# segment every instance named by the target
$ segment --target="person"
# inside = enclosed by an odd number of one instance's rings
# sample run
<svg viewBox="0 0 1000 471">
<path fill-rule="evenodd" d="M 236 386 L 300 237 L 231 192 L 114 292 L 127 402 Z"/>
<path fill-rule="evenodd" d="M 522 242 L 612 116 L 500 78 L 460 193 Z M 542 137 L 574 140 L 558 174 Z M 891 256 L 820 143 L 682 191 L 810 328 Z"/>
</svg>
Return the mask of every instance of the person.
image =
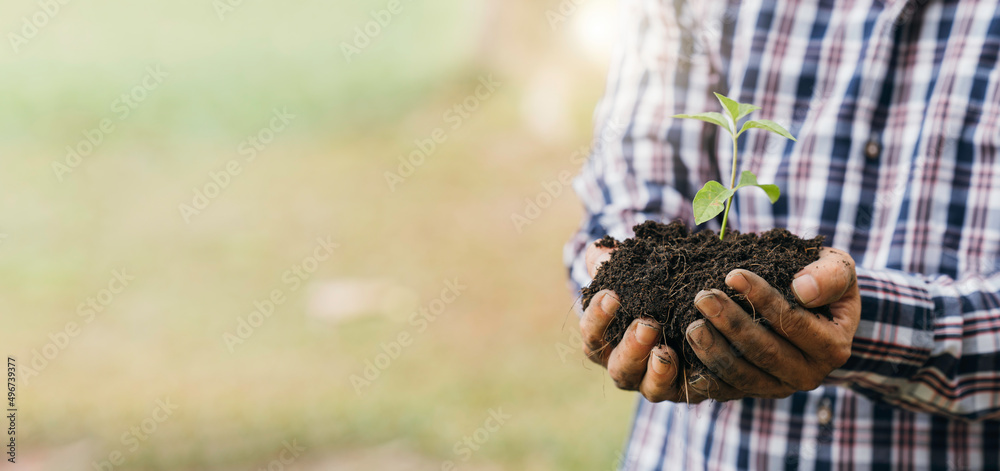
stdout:
<svg viewBox="0 0 1000 471">
<path fill-rule="evenodd" d="M 645 220 L 683 220 L 693 228 L 692 197 L 706 180 L 728 181 L 732 155 L 716 126 L 670 116 L 722 110 L 712 92 L 763 107 L 753 116 L 783 123 L 798 139 L 795 143 L 765 132 L 747 132 L 739 140 L 741 170 L 753 170 L 761 182 L 778 184 L 784 193 L 774 206 L 762 191 L 737 192 L 729 221 L 742 232 L 760 232 L 778 226 L 804 237 L 823 235 L 827 242 L 819 260 L 797 274 L 792 286 L 800 305 L 792 306 L 750 270 L 735 270 L 724 283 L 748 297 L 759 315 L 784 328 L 771 330 L 756 324 L 724 292 L 707 288 L 691 301 L 704 316 L 686 329 L 687 341 L 712 374 L 684 379 L 678 372 L 679 354 L 659 344 L 659 326 L 650 319 L 636 319 L 613 349 L 601 336 L 621 303 L 614 292 L 601 291 L 581 314 L 580 327 L 587 356 L 605 367 L 617 387 L 641 393 L 620 469 L 655 470 L 1000 469 L 1000 154 L 1000 3 L 968 0 L 774 2 L 621 0 L 621 40 L 613 57 L 605 94 L 595 112 L 595 146 L 573 186 L 586 209 L 582 225 L 566 246 L 565 257 L 574 291 L 587 284 L 610 253 L 592 243 L 607 234 L 619 240 L 632 236 L 631 227 Z M 818 318 L 802 308 L 830 305 L 836 322 Z"/>
</svg>

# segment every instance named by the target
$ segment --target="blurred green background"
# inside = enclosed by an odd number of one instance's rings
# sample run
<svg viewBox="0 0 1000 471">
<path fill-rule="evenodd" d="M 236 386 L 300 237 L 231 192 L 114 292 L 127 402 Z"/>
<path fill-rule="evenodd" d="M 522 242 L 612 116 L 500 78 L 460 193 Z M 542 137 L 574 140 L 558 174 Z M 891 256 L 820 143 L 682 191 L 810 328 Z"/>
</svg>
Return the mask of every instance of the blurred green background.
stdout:
<svg viewBox="0 0 1000 471">
<path fill-rule="evenodd" d="M 0 353 L 18 358 L 18 464 L 0 469 L 114 470 L 364 469 L 468 469 L 614 469 L 627 429 L 633 402 L 582 357 L 561 258 L 562 245 L 580 220 L 579 203 L 567 187 L 551 195 L 552 203 L 518 227 L 514 222 L 562 171 L 576 172 L 591 137 L 591 115 L 602 88 L 616 26 L 614 1 L 403 0 L 387 18 L 388 0 L 351 2 L 226 0 L 160 2 L 15 0 L 0 4 L 0 229 Z M 385 176 L 439 127 L 444 140 L 402 182 L 391 186 Z M 261 303 L 276 289 L 283 300 L 268 317 L 253 313 Z M 378 31 L 358 53 L 345 57 L 345 44 L 365 45 L 356 28 Z M 473 100 L 480 78 L 501 83 Z M 463 287 L 457 297 L 441 294 L 455 278 Z M 422 307 L 439 313 L 433 321 L 414 316 Z M 317 238 L 339 244 L 328 257 Z M 249 161 L 246 142 L 264 139 Z M 204 206 L 185 219 L 180 206 Z M 285 110 L 287 124 L 272 120 L 275 110 Z M 495 411 L 507 417 L 500 426 L 488 420 Z M 67 146 L 90 153 L 67 159 Z M 389 24 L 373 28 L 373 11 Z M 220 176 L 235 161 L 240 174 Z M 453 107 L 474 104 L 461 115 Z"/>
</svg>

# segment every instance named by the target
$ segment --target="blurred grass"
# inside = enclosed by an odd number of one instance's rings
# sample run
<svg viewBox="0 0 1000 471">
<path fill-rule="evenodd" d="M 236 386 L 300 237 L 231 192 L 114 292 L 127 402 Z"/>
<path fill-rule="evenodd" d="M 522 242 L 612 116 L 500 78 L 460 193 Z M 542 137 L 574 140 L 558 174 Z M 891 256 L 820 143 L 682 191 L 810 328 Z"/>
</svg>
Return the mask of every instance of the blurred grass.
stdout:
<svg viewBox="0 0 1000 471">
<path fill-rule="evenodd" d="M 576 172 L 569 155 L 589 139 L 589 115 L 602 85 L 600 69 L 570 67 L 569 136 L 548 140 L 525 129 L 524 110 L 534 68 L 553 56 L 525 57 L 523 67 L 503 68 L 482 57 L 482 2 L 409 3 L 364 53 L 348 64 L 338 49 L 382 2 L 245 2 L 221 23 L 208 1 L 145 3 L 95 0 L 69 3 L 19 54 L 0 46 L 0 51 L 0 202 L 0 285 L 0 346 L 27 366 L 36 351 L 69 321 L 81 323 L 76 306 L 106 286 L 112 270 L 124 268 L 137 279 L 20 392 L 20 453 L 28 457 L 83 440 L 95 461 L 121 449 L 127 461 L 117 469 L 255 469 L 275 458 L 285 440 L 297 439 L 313 455 L 396 442 L 434 459 L 455 460 L 454 444 L 480 426 L 494 407 L 514 416 L 472 459 L 512 469 L 612 469 L 629 421 L 632 396 L 615 391 L 600 369 L 589 366 L 570 339 L 576 327 L 561 261 L 561 245 L 578 223 L 579 205 L 568 190 L 520 235 L 509 218 L 563 169 Z M 310 280 L 344 277 L 386 277 L 415 289 L 423 306 L 438 295 L 445 279 L 459 278 L 469 288 L 359 398 L 348 380 L 401 331 L 415 332 L 404 312 L 331 325 L 305 318 L 305 289 L 296 292 L 231 355 L 221 338 L 273 288 L 284 288 L 280 275 L 311 252 L 317 237 L 329 235 L 342 245 Z M 441 122 L 441 113 L 473 92 L 479 76 L 494 73 L 506 84 L 393 193 L 382 174 Z M 185 225 L 176 208 L 235 154 L 239 143 L 266 123 L 276 106 L 298 116 L 203 213 Z M 171 75 L 62 183 L 49 166 L 103 118 L 114 116 L 109 105 L 141 80 L 146 66 L 159 64 Z M 180 409 L 132 454 L 120 436 L 151 414 L 157 400 L 169 397 Z M 0 7 L 0 30 L 13 32 L 38 5 L 22 1 Z M 536 37 L 547 38 L 543 4 L 511 2 L 538 16 L 526 22 Z M 571 345 L 572 354 L 561 359 L 557 345 Z"/>
<path fill-rule="evenodd" d="M 369 10 L 384 8 L 385 1 L 359 1 L 331 7 L 328 2 L 302 1 L 286 6 L 264 3 L 245 3 L 220 21 L 210 2 L 194 1 L 148 4 L 110 0 L 94 0 L 84 3 L 70 3 L 18 53 L 3 47 L 4 74 L 0 75 L 0 85 L 13 92 L 1 97 L 3 137 L 51 138 L 60 142 L 78 139 L 78 131 L 108 115 L 111 102 L 140 81 L 147 66 L 158 64 L 171 75 L 162 88 L 153 93 L 128 125 L 170 142 L 177 133 L 186 139 L 207 138 L 259 128 L 259 116 L 271 103 L 297 110 L 314 131 L 341 134 L 392 118 L 411 108 L 441 81 L 461 71 L 472 52 L 475 22 L 459 21 L 469 16 L 470 3 L 452 1 L 416 5 L 410 3 L 361 55 L 346 63 L 339 45 L 354 38 L 354 28 L 370 21 Z M 6 6 L 4 31 L 20 31 L 21 17 L 39 11 L 33 1 Z"/>
</svg>

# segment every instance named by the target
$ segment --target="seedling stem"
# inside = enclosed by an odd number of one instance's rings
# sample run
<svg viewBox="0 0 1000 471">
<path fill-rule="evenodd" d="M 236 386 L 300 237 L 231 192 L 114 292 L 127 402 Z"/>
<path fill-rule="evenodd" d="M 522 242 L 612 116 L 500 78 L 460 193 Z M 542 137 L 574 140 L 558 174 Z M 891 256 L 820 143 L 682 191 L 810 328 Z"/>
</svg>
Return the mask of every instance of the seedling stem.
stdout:
<svg viewBox="0 0 1000 471">
<path fill-rule="evenodd" d="M 693 115 L 679 114 L 673 117 L 696 119 L 717 125 L 728 131 L 733 143 L 733 160 L 730 185 L 728 189 L 716 181 L 709 181 L 699 190 L 693 201 L 693 207 L 696 224 L 701 224 L 716 217 L 720 212 L 724 212 L 719 238 L 723 241 L 733 198 L 736 191 L 744 187 L 753 186 L 763 189 L 773 205 L 780 196 L 780 189 L 774 184 L 758 184 L 755 175 L 749 171 L 742 172 L 738 185 L 736 178 L 738 164 L 738 137 L 751 128 L 763 129 L 780 135 L 793 141 L 797 140 L 784 128 L 771 120 L 747 120 L 737 132 L 739 121 L 761 107 L 750 104 L 740 103 L 716 92 L 715 94 L 727 115 L 715 112 L 706 112 Z"/>
</svg>

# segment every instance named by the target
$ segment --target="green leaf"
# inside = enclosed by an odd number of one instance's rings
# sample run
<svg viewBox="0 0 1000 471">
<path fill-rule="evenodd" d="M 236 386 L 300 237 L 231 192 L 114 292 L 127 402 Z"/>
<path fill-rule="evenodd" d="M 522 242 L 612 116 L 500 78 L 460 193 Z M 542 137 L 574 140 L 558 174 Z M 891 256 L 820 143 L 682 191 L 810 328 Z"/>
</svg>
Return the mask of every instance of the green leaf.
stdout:
<svg viewBox="0 0 1000 471">
<path fill-rule="evenodd" d="M 735 190 L 747 186 L 757 186 L 758 184 L 755 174 L 748 170 L 742 172 L 735 188 Z"/>
<path fill-rule="evenodd" d="M 745 117 L 751 113 L 760 109 L 760 107 L 755 105 L 749 104 L 739 103 L 739 113 L 735 121 L 737 121 Z"/>
<path fill-rule="evenodd" d="M 693 207 L 696 224 L 701 224 L 713 218 L 722 212 L 725 207 L 726 200 L 733 195 L 733 190 L 727 189 L 720 183 L 716 181 L 709 181 L 697 193 L 693 201 Z"/>
<path fill-rule="evenodd" d="M 777 185 L 771 184 L 764 184 L 762 185 L 758 185 L 759 188 L 763 189 L 769 198 L 770 201 L 773 205 L 780 197 L 780 189 Z"/>
<path fill-rule="evenodd" d="M 772 121 L 763 119 L 761 120 L 752 120 L 745 123 L 737 135 L 741 134 L 745 131 L 752 128 L 760 128 L 780 135 L 795 142 L 797 140 L 782 126 Z"/>
<path fill-rule="evenodd" d="M 723 107 L 728 113 L 728 114 L 733 121 L 735 126 L 738 119 L 739 114 L 740 110 L 740 104 L 736 101 L 724 95 L 718 93 L 714 93 L 717 98 L 723 106 Z"/>
<path fill-rule="evenodd" d="M 749 187 L 751 186 L 760 188 L 764 190 L 768 196 L 773 205 L 780 197 L 780 190 L 777 185 L 767 184 L 762 185 L 758 183 L 755 175 L 749 171 L 742 171 L 738 184 L 733 191 L 739 190 L 744 187 Z"/>
<path fill-rule="evenodd" d="M 675 118 L 692 119 L 696 119 L 711 123 L 720 126 L 732 134 L 732 131 L 728 122 L 722 114 L 715 112 L 705 112 L 693 115 L 681 114 L 672 116 Z"/>
</svg>

